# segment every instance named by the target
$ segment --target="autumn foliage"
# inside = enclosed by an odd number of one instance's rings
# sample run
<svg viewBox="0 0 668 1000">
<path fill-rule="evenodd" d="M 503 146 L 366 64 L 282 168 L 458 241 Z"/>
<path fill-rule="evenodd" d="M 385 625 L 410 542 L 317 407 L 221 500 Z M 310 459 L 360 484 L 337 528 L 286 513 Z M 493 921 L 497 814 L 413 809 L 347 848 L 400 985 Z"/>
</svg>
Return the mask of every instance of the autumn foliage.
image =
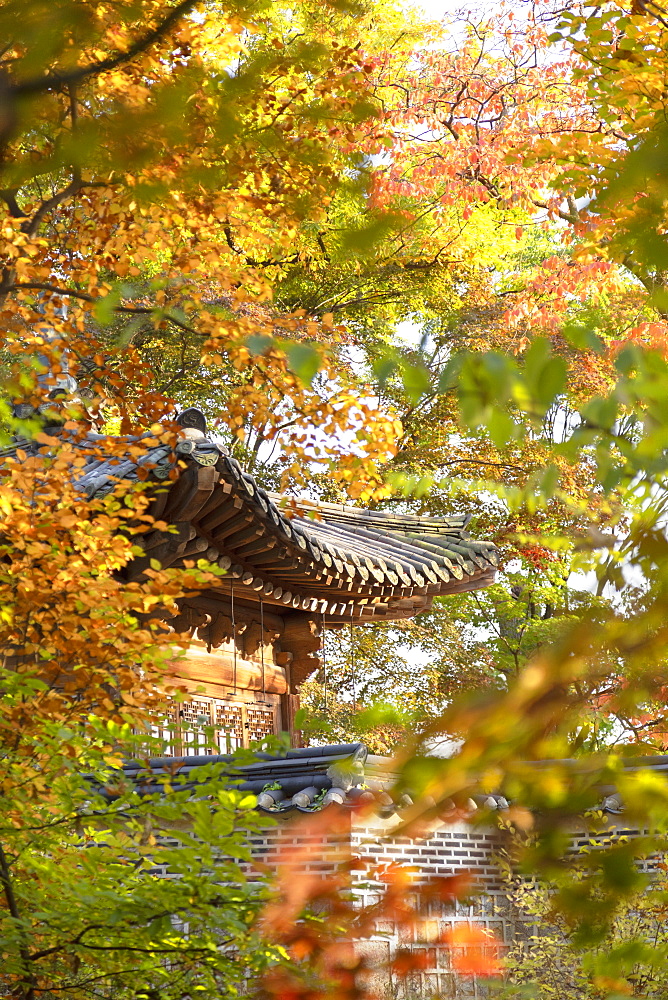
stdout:
<svg viewBox="0 0 668 1000">
<path fill-rule="evenodd" d="M 369 118 L 366 57 L 325 24 L 314 38 L 284 43 L 281 16 L 254 25 L 250 12 L 203 8 L 195 17 L 193 3 L 128 5 L 121 10 L 65 2 L 41 23 L 37 12 L 18 27 L 12 3 L 3 8 L 11 45 L 4 58 L 12 73 L 5 97 L 2 245 L 1 319 L 22 359 L 30 350 L 30 331 L 45 323 L 67 340 L 71 368 L 97 409 L 117 416 L 124 431 L 146 426 L 173 410 L 173 387 L 187 378 L 186 359 L 216 380 L 221 367 L 229 373 L 225 427 L 239 430 L 250 417 L 275 429 L 288 423 L 296 476 L 304 458 L 320 462 L 361 489 L 367 475 L 376 484 L 375 464 L 392 453 L 396 430 L 393 417 L 375 409 L 370 391 L 351 385 L 330 351 L 345 336 L 326 309 L 317 316 L 273 306 L 273 278 L 301 252 L 291 250 L 305 216 L 316 226 L 350 161 L 350 144 L 356 124 Z M 181 358 L 178 372 L 161 380 L 149 359 L 164 352 Z M 332 441 L 345 430 L 357 446 L 347 463 L 331 459 Z M 311 380 L 322 364 L 329 377 L 317 387 Z"/>
<path fill-rule="evenodd" d="M 276 872 L 275 896 L 263 910 L 261 923 L 270 940 L 284 948 L 295 964 L 274 966 L 262 980 L 263 989 L 271 997 L 317 998 L 382 998 L 390 982 L 400 987 L 428 965 L 429 951 L 446 945 L 451 951 L 451 970 L 465 976 L 494 977 L 500 972 L 500 943 L 475 924 L 455 918 L 455 904 L 466 899 L 472 887 L 465 875 L 421 878 L 421 873 L 404 865 L 378 865 L 367 857 L 351 854 L 350 840 L 351 816 L 344 811 L 333 816 L 331 811 L 287 824 L 282 832 L 286 844 L 278 843 L 278 857 L 271 870 Z M 418 943 L 418 947 L 383 948 L 386 958 L 380 960 L 368 946 L 371 939 L 381 940 L 388 923 L 400 939 Z M 433 906 L 450 916 L 450 929 L 434 933 Z M 329 873 L 309 872 L 310 866 L 326 857 L 329 861 Z M 376 890 L 377 902 L 363 902 L 362 890 L 371 886 Z M 355 818 L 365 818 L 359 808 Z"/>
<path fill-rule="evenodd" d="M 586 942 L 594 920 L 599 945 L 636 883 L 633 849 L 601 858 L 588 879 L 572 879 L 564 859 L 573 818 L 597 807 L 600 784 L 620 787 L 631 819 L 651 831 L 665 825 L 668 793 L 655 772 L 630 779 L 621 758 L 666 750 L 668 580 L 665 523 L 667 461 L 666 15 L 657 3 L 503 6 L 424 24 L 386 3 L 294 3 L 8 1 L 0 5 L 0 226 L 1 416 L 8 449 L 0 485 L 0 636 L 3 694 L 0 865 L 3 989 L 16 998 L 113 996 L 145 1000 L 230 995 L 245 968 L 275 997 L 363 996 L 373 991 L 363 953 L 350 948 L 383 917 L 419 924 L 421 915 L 405 904 L 405 871 L 372 872 L 386 889 L 376 911 L 357 910 L 343 897 L 354 859 L 327 879 L 292 877 L 304 858 L 290 857 L 273 894 L 246 878 L 254 803 L 217 770 L 203 768 L 200 800 L 173 773 L 156 796 L 141 797 L 118 777 L 121 751 L 142 752 L 176 641 L 161 623 L 181 594 L 205 585 L 212 567 L 150 568 L 140 583 L 122 579 L 149 516 L 142 484 L 119 481 L 105 497 L 89 498 L 74 483 L 86 449 L 139 458 L 151 441 L 173 447 L 173 415 L 185 404 L 199 404 L 231 451 L 267 486 L 428 513 L 475 512 L 473 530 L 496 541 L 504 556 L 499 582 L 485 593 L 457 596 L 418 625 L 339 643 L 339 703 L 319 732 L 343 738 L 367 724 L 383 752 L 400 743 L 399 784 L 414 795 L 417 830 L 481 787 L 512 800 L 501 825 L 536 837 L 519 861 L 555 880 L 574 940 Z M 444 942 L 462 975 L 498 973 L 497 948 L 478 928 L 461 924 Z M 632 973 L 618 954 L 614 979 L 591 979 L 600 997 L 633 989 Z M 414 754 L 408 732 L 422 751 L 437 739 L 462 739 L 449 763 Z M 359 714 L 377 694 L 406 701 L 410 716 Z M 414 959 L 401 951 L 392 957 L 392 974 L 409 975 Z M 432 886 L 439 898 L 459 897 L 462 887 L 447 881 Z M 157 880 L 152 866 L 164 863 L 180 880 Z M 322 676 L 308 697 L 322 715 Z M 162 825 L 175 832 L 176 848 L 153 831 Z"/>
</svg>

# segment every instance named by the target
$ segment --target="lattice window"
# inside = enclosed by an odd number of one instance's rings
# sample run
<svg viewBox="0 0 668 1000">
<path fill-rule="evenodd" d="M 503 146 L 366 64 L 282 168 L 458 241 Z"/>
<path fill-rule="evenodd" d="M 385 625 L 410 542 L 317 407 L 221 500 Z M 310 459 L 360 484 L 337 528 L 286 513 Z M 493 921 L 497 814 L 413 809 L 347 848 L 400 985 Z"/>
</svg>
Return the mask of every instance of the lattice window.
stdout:
<svg viewBox="0 0 668 1000">
<path fill-rule="evenodd" d="M 151 734 L 165 741 L 164 756 L 180 755 L 189 756 L 222 753 L 228 753 L 240 747 L 247 747 L 251 743 L 260 742 L 277 731 L 277 708 L 254 704 L 233 703 L 219 699 L 194 696 L 170 709 L 161 723 L 152 727 Z M 150 748 L 150 752 L 155 753 L 155 748 Z"/>
<path fill-rule="evenodd" d="M 242 706 L 238 704 L 227 704 L 216 699 L 213 703 L 214 715 L 214 724 L 216 731 L 218 745 L 221 753 L 226 753 L 239 747 L 243 746 L 244 727 Z"/>
<path fill-rule="evenodd" d="M 213 739 L 212 699 L 193 698 L 188 701 L 184 701 L 179 707 L 182 753 L 187 756 L 215 753 L 215 749 L 212 745 Z"/>
<path fill-rule="evenodd" d="M 134 729 L 133 732 L 137 735 L 149 735 L 155 739 L 161 741 L 162 746 L 147 742 L 134 749 L 129 756 L 133 758 L 143 758 L 147 756 L 173 756 L 177 753 L 178 715 L 178 709 L 170 703 L 168 709 L 160 720 L 146 729 Z"/>
<path fill-rule="evenodd" d="M 164 748 L 162 752 L 165 756 L 174 756 L 176 752 L 178 709 L 173 705 L 169 710 L 159 724 L 151 726 L 150 732 L 152 737 L 159 739 L 164 742 Z"/>
<path fill-rule="evenodd" d="M 275 716 L 274 709 L 270 707 L 255 705 L 252 706 L 248 705 L 246 712 L 247 717 L 246 724 L 246 731 L 249 742 L 260 741 L 269 735 L 273 735 L 275 731 Z"/>
</svg>

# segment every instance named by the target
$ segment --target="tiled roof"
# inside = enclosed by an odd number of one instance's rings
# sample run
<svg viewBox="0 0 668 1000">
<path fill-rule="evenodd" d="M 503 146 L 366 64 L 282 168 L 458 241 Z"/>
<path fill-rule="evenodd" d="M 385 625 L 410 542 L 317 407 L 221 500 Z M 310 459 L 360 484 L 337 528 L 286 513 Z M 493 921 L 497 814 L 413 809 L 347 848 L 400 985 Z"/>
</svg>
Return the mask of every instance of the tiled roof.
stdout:
<svg viewBox="0 0 668 1000">
<path fill-rule="evenodd" d="M 132 458 L 128 452 L 150 436 L 120 439 L 90 433 L 80 440 L 70 437 L 87 462 L 77 474 L 77 483 L 91 498 L 112 490 L 118 479 L 135 480 L 148 476 L 157 486 L 151 513 L 178 526 L 179 534 L 151 531 L 136 539 L 147 554 L 134 560 L 128 575 L 136 579 L 154 558 L 167 567 L 185 559 L 206 557 L 226 570 L 219 591 L 228 596 L 233 585 L 238 599 L 273 603 L 293 610 L 320 613 L 335 621 L 409 618 L 429 607 L 433 597 L 486 587 L 493 581 L 499 556 L 493 542 L 471 539 L 466 531 L 467 516 L 435 518 L 366 510 L 345 505 L 292 500 L 269 494 L 216 442 L 207 437 L 201 414 L 193 409 L 182 414 L 182 438 L 174 448 L 148 445 L 143 456 Z M 113 441 L 114 457 L 105 457 L 105 443 Z M 181 473 L 175 482 L 169 476 L 177 463 Z M 21 447 L 28 453 L 38 447 L 22 442 Z M 129 457 L 118 451 L 125 440 Z M 68 437 L 67 432 L 50 429 L 50 433 Z"/>
<path fill-rule="evenodd" d="M 349 808 L 368 807 L 385 818 L 401 814 L 414 803 L 410 795 L 395 792 L 396 776 L 393 772 L 391 759 L 369 754 L 362 742 L 292 750 L 283 755 L 274 755 L 258 752 L 256 762 L 239 766 L 231 755 L 213 755 L 155 758 L 147 762 L 128 761 L 123 772 L 146 792 L 156 789 L 161 775 L 177 773 L 189 785 L 188 778 L 195 768 L 214 763 L 227 764 L 236 786 L 257 796 L 257 809 L 274 816 L 294 812 L 316 812 L 333 805 Z M 442 804 L 439 814 L 446 823 L 459 819 L 470 819 L 478 810 L 491 811 L 506 810 L 509 806 L 508 800 L 501 794 L 474 794 L 458 802 L 448 801 Z M 601 797 L 598 806 L 601 812 L 616 815 L 624 813 L 624 801 L 614 786 L 601 785 L 597 790 Z M 668 755 L 623 760 L 624 770 L 632 772 L 646 769 L 668 773 Z M 577 768 L 579 761 L 534 761 L 534 767 L 558 765 Z"/>
<path fill-rule="evenodd" d="M 646 771 L 668 775 L 668 754 L 648 756 L 637 756 L 622 758 L 619 762 L 627 774 Z M 596 782 L 596 793 L 601 796 L 598 804 L 595 808 L 604 813 L 619 815 L 625 812 L 624 798 L 615 785 Z M 575 775 L 581 772 L 588 776 L 590 768 L 586 758 L 580 759 L 572 758 L 570 759 L 549 759 L 533 761 L 531 765 L 538 773 L 542 769 L 548 769 L 556 766 L 563 771 Z"/>
<path fill-rule="evenodd" d="M 238 789 L 256 794 L 258 810 L 275 816 L 294 812 L 316 812 L 333 805 L 351 808 L 368 807 L 385 817 L 397 814 L 414 804 L 409 794 L 394 792 L 395 777 L 390 759 L 369 754 L 364 744 L 354 743 L 292 750 L 281 756 L 258 753 L 256 762 L 239 767 L 232 756 L 220 755 L 156 758 L 147 762 L 126 762 L 124 773 L 147 792 L 157 786 L 161 775 L 177 773 L 188 786 L 188 778 L 195 768 L 214 763 L 228 765 Z M 481 795 L 467 799 L 458 806 L 453 803 L 444 806 L 445 813 L 469 816 L 479 808 L 494 809 L 506 808 L 509 803 L 501 796 Z M 191 787 L 197 787 L 194 778 Z"/>
</svg>

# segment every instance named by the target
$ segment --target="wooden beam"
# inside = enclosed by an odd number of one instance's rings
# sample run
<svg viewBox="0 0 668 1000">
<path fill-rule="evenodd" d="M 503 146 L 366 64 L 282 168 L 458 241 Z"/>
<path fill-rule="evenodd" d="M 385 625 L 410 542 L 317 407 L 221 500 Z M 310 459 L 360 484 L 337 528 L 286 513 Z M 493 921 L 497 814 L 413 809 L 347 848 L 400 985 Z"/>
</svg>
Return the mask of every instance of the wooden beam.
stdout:
<svg viewBox="0 0 668 1000">
<path fill-rule="evenodd" d="M 244 508 L 242 501 L 234 497 L 230 499 L 221 498 L 219 503 L 206 516 L 201 518 L 199 522 L 201 529 L 206 533 L 213 534 L 216 528 L 232 518 L 240 516 L 238 512 L 242 511 L 245 520 L 247 513 Z"/>
<path fill-rule="evenodd" d="M 231 652 L 208 653 L 204 645 L 192 644 L 184 656 L 174 661 L 175 674 L 199 682 L 205 686 L 209 683 L 230 687 L 234 687 L 234 658 Z M 261 665 L 237 655 L 236 666 L 236 685 L 238 689 L 257 691 L 262 690 L 262 669 Z M 265 662 L 264 673 L 264 688 L 268 693 L 283 694 L 287 693 L 288 687 L 284 669 L 276 664 Z"/>
<path fill-rule="evenodd" d="M 208 499 L 220 475 L 214 467 L 208 466 L 190 465 L 181 475 L 170 491 L 164 514 L 165 519 L 188 521 L 193 519 Z"/>
<path fill-rule="evenodd" d="M 231 602 L 229 596 L 225 595 L 218 596 L 217 592 L 207 591 L 179 602 L 181 607 L 200 607 L 213 614 L 223 614 L 231 618 Z M 248 621 L 259 619 L 259 601 L 251 602 L 240 597 L 235 587 L 234 603 L 236 619 Z M 265 609 L 263 615 L 268 626 L 283 631 L 284 621 L 282 617 Z"/>
</svg>

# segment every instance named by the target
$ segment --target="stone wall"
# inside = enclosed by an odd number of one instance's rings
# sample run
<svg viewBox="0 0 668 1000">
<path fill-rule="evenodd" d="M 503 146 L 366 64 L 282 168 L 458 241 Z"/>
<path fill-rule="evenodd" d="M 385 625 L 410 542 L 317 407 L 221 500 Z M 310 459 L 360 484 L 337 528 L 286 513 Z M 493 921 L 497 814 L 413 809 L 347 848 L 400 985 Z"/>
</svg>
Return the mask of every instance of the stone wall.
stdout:
<svg viewBox="0 0 668 1000">
<path fill-rule="evenodd" d="M 353 825 L 351 840 L 352 851 L 379 864 L 401 865 L 412 872 L 411 902 L 421 911 L 422 918 L 414 927 L 400 928 L 391 921 L 379 927 L 371 945 L 389 957 L 400 947 L 419 956 L 421 969 L 404 980 L 386 983 L 388 996 L 410 1000 L 435 997 L 452 998 L 477 998 L 486 995 L 485 985 L 473 976 L 462 976 L 452 969 L 452 947 L 445 939 L 461 923 L 472 924 L 491 932 L 499 945 L 500 956 L 512 942 L 514 932 L 506 890 L 501 881 L 499 868 L 493 859 L 502 846 L 497 830 L 475 827 L 461 820 L 435 829 L 425 839 L 413 839 L 391 832 L 397 821 L 375 820 Z M 475 890 L 470 902 L 449 902 L 424 896 L 421 891 L 435 877 L 464 874 L 468 875 Z M 377 899 L 382 885 L 366 885 L 356 890 L 362 904 L 369 905 Z"/>
<path fill-rule="evenodd" d="M 531 929 L 520 924 L 512 909 L 496 858 L 505 849 L 501 834 L 493 828 L 472 825 L 462 819 L 439 826 L 420 839 L 403 836 L 398 816 L 385 819 L 334 805 L 306 815 L 295 811 L 269 818 L 265 830 L 250 837 L 255 863 L 246 867 L 250 876 L 255 871 L 273 872 L 281 868 L 289 880 L 303 875 L 325 879 L 337 873 L 343 863 L 351 870 L 350 887 L 360 908 L 374 905 L 386 889 L 382 882 L 370 879 L 368 866 L 354 861 L 359 858 L 381 869 L 397 865 L 407 872 L 406 899 L 421 915 L 413 924 L 403 924 L 385 915 L 371 936 L 357 943 L 358 950 L 368 958 L 379 995 L 391 1000 L 480 1000 L 487 996 L 485 981 L 452 968 L 452 947 L 447 938 L 459 924 L 472 924 L 491 933 L 499 946 L 499 957 L 519 938 L 525 937 Z M 622 817 L 607 817 L 607 828 L 597 835 L 587 832 L 584 824 L 572 828 L 572 853 L 606 846 L 617 839 L 637 838 L 645 832 L 622 823 Z M 467 873 L 474 889 L 469 901 L 452 902 L 438 898 L 427 890 L 434 878 Z M 392 977 L 387 968 L 399 950 L 416 957 L 420 966 L 406 978 Z M 652 875 L 657 869 L 658 856 L 638 860 L 640 869 Z M 159 871 L 163 877 L 172 877 L 168 871 Z"/>
<path fill-rule="evenodd" d="M 390 918 L 377 923 L 375 935 L 357 945 L 377 971 L 379 992 L 392 1000 L 429 1000 L 435 996 L 460 1000 L 486 996 L 484 983 L 455 972 L 451 966 L 451 945 L 443 938 L 459 924 L 468 923 L 490 931 L 500 944 L 499 955 L 512 943 L 514 932 L 507 895 L 493 856 L 502 847 L 497 830 L 473 826 L 461 820 L 434 830 L 424 839 L 414 839 L 392 833 L 399 826 L 396 817 L 388 821 L 376 816 L 364 819 L 349 809 L 332 808 L 307 816 L 291 814 L 267 826 L 266 832 L 250 840 L 260 867 L 287 867 L 288 871 L 314 873 L 324 878 L 338 870 L 339 865 L 357 857 L 379 866 L 402 866 L 409 874 L 409 901 L 420 910 L 420 919 L 411 927 L 402 927 Z M 422 891 L 435 876 L 449 876 L 468 873 L 475 890 L 470 902 L 453 903 L 424 896 Z M 383 883 L 370 881 L 367 866 L 352 864 L 352 888 L 360 907 L 375 904 L 384 890 Z M 405 979 L 393 979 L 386 967 L 399 948 L 417 956 L 422 968 Z"/>
</svg>

